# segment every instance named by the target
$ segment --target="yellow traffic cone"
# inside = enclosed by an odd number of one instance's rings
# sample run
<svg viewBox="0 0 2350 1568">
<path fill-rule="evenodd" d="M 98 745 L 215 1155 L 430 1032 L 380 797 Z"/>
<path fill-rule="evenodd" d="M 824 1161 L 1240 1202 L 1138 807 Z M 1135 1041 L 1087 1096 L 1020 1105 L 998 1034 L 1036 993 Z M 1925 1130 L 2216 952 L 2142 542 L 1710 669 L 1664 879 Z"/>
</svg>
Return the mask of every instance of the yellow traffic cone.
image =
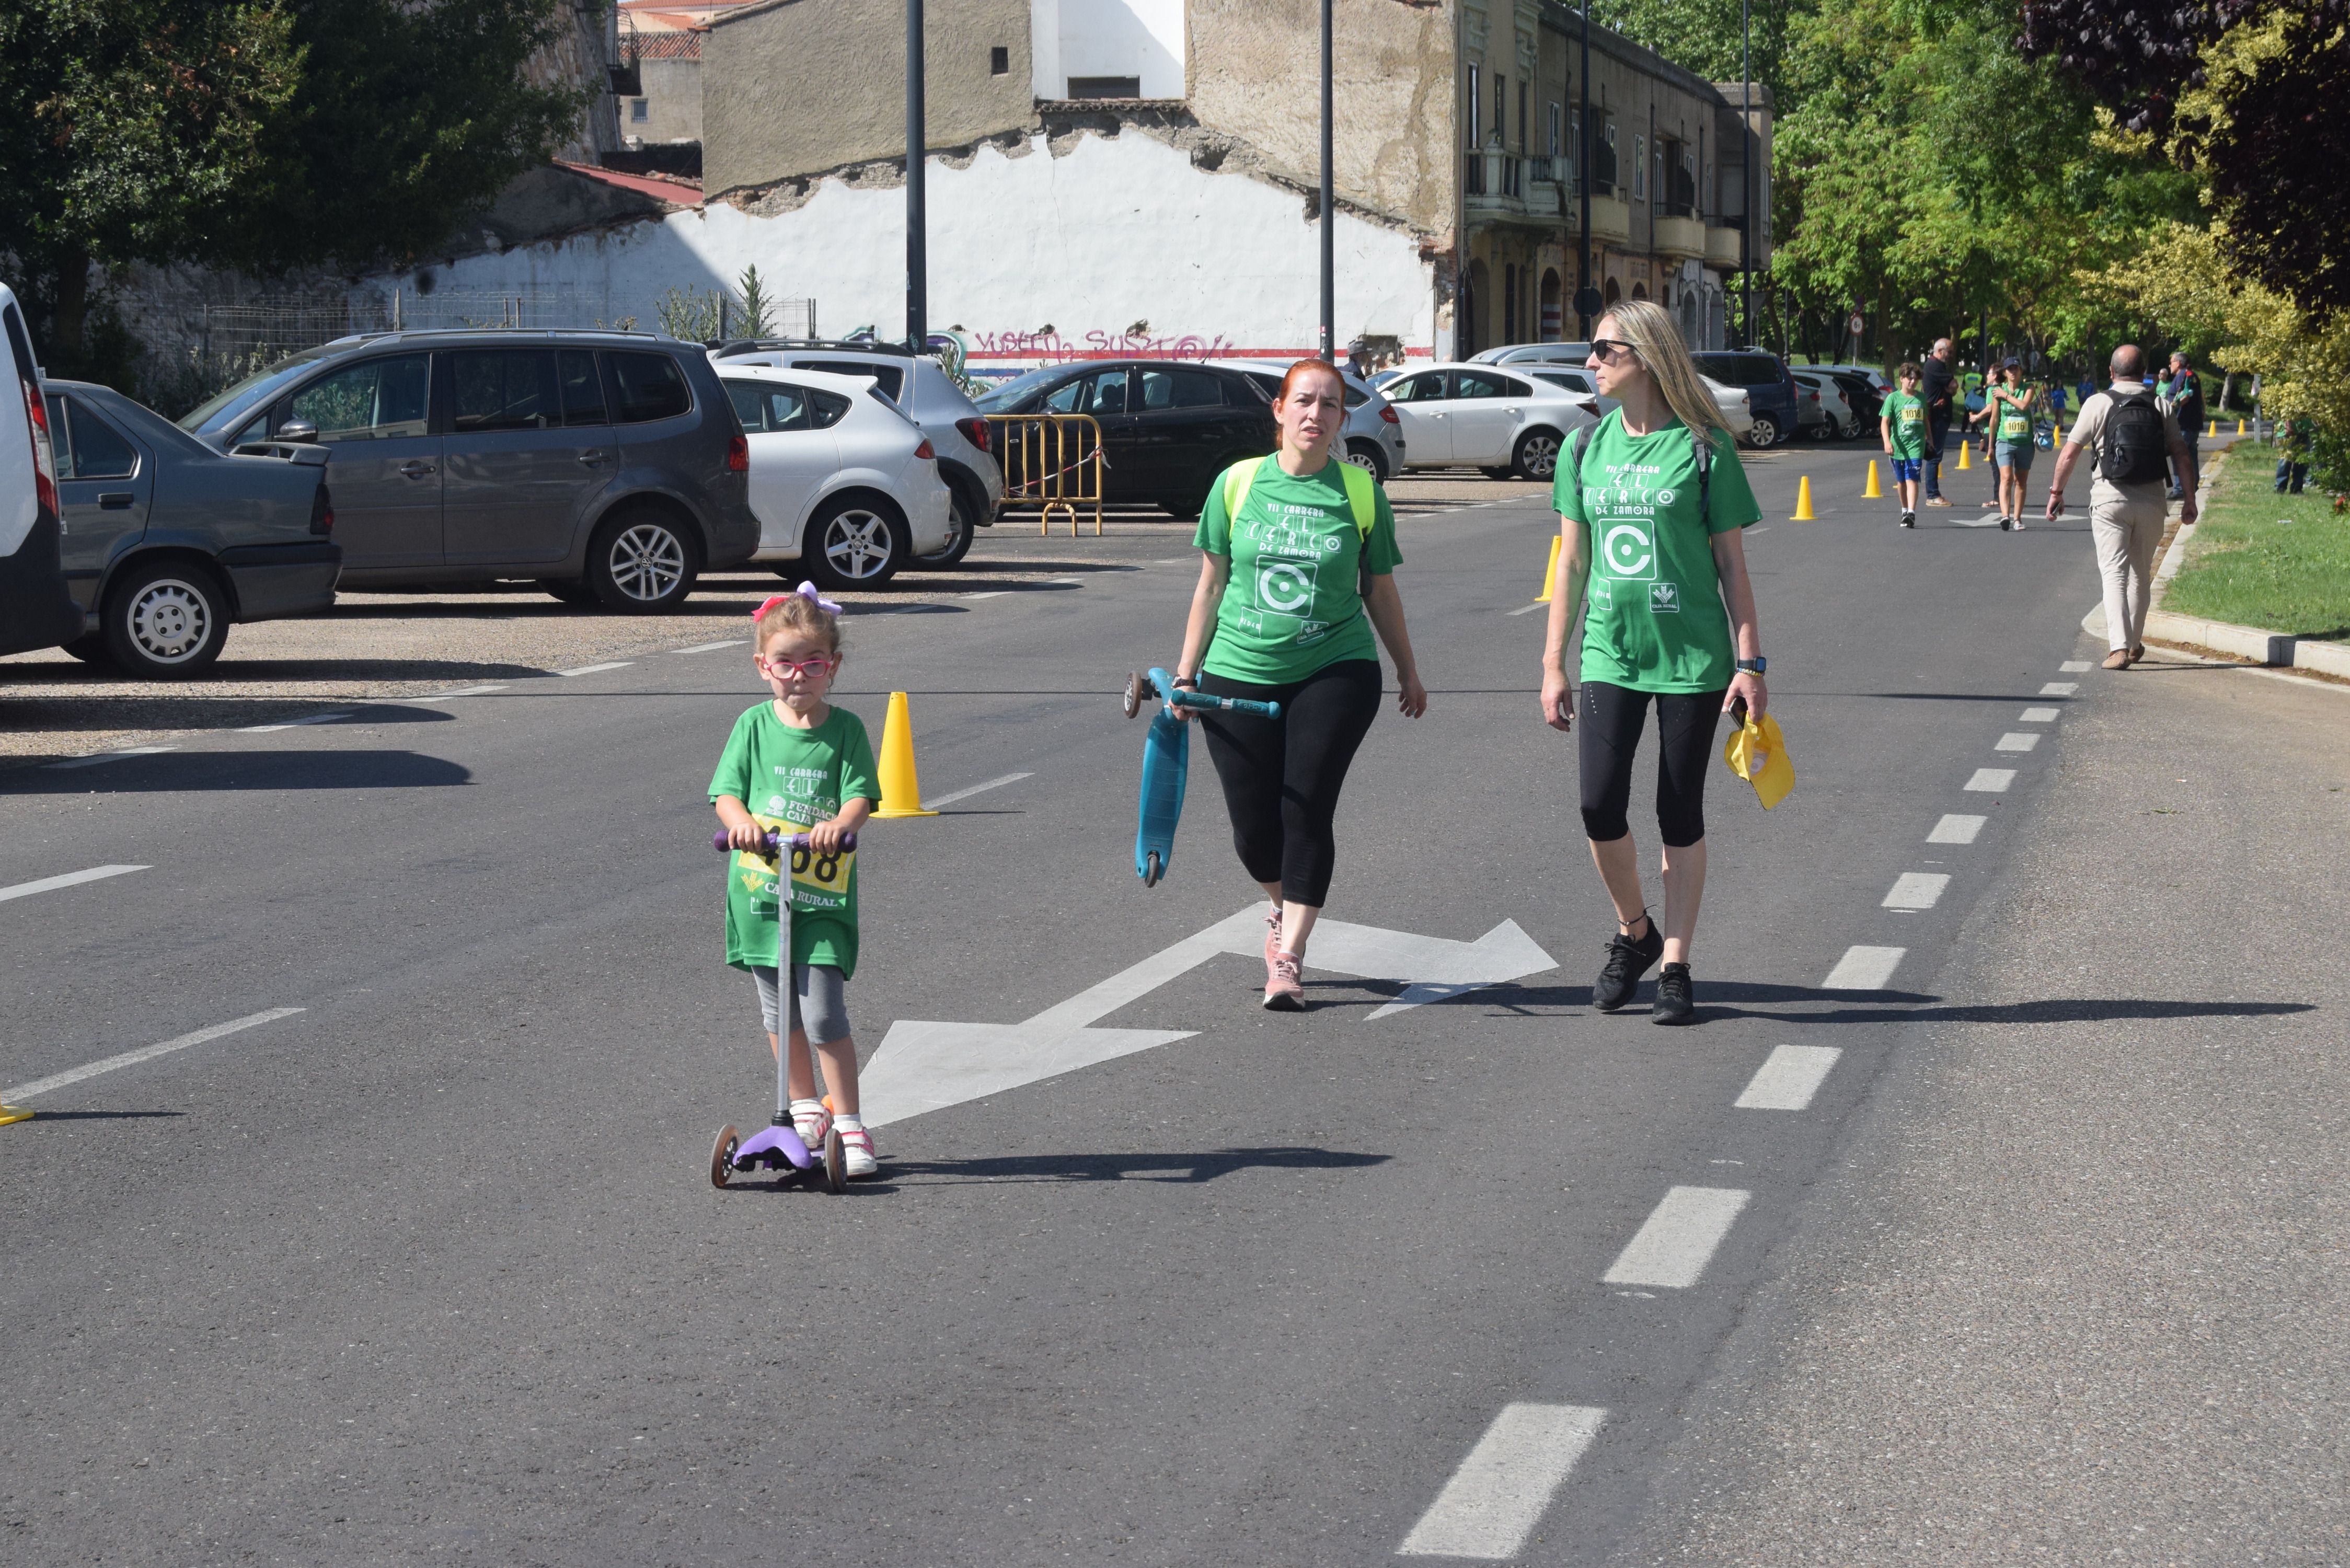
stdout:
<svg viewBox="0 0 2350 1568">
<path fill-rule="evenodd" d="M 1802 476 L 1799 481 L 1799 490 L 1796 507 L 1791 521 L 1810 521 L 1816 520 L 1813 505 L 1811 488 L 1808 476 Z"/>
<path fill-rule="evenodd" d="M 1956 467 L 1962 472 L 1971 469 L 1970 459 L 1971 441 L 1962 440 L 1959 462 Z"/>
<path fill-rule="evenodd" d="M 1868 466 L 1867 478 L 1863 498 L 1871 499 L 1883 499 L 1883 493 L 1880 486 L 1878 465 L 1876 460 L 1870 460 Z"/>
<path fill-rule="evenodd" d="M 2246 423 L 2244 420 L 2240 418 L 2236 433 L 2240 436 L 2246 434 Z"/>
<path fill-rule="evenodd" d="M 1564 535 L 1554 534 L 1551 537 L 1548 562 L 1543 580 L 1542 590 L 1534 603 L 1548 603 L 1554 599 L 1557 566 Z"/>
<path fill-rule="evenodd" d="M 876 818 L 900 818 L 938 815 L 922 807 L 910 729 L 908 693 L 894 691 L 889 700 L 879 765 L 882 799 Z"/>
<path fill-rule="evenodd" d="M 2219 421 L 2214 418 L 2210 422 L 2209 431 L 2207 432 L 2207 439 L 2217 436 L 2219 432 Z"/>
<path fill-rule="evenodd" d="M 0 1104 L 0 1126 L 31 1118 L 36 1114 L 31 1108 Z"/>
</svg>

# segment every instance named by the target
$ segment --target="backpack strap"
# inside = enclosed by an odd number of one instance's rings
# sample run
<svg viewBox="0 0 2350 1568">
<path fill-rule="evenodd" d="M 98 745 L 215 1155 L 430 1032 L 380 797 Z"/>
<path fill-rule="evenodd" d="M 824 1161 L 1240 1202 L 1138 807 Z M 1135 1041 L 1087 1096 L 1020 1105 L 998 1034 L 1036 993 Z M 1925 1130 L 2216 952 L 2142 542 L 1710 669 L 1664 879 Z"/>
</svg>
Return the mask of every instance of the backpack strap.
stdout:
<svg viewBox="0 0 2350 1568">
<path fill-rule="evenodd" d="M 1692 454 L 1700 486 L 1700 527 L 1710 529 L 1710 469 L 1714 453 L 1709 431 L 1704 433 L 1691 427 L 1690 432 L 1692 447 Z"/>
<path fill-rule="evenodd" d="M 1340 460 L 1340 475 L 1361 542 L 1367 544 L 1375 524 L 1377 513 L 1376 483 L 1368 472 L 1352 463 Z"/>
<path fill-rule="evenodd" d="M 1242 506 L 1263 463 L 1271 460 L 1269 456 L 1265 458 L 1244 459 L 1230 466 L 1222 475 L 1221 482 L 1226 511 L 1228 526 L 1236 523 Z"/>
</svg>

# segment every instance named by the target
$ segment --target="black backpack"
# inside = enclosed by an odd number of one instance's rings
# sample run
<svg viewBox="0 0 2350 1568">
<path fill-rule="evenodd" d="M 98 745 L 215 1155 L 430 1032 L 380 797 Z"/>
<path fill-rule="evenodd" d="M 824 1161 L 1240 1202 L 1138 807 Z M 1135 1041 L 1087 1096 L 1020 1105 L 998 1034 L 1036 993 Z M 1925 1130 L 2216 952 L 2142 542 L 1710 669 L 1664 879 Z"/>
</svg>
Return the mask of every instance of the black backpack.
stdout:
<svg viewBox="0 0 2350 1568">
<path fill-rule="evenodd" d="M 2168 477 L 2168 423 L 2153 394 L 2142 392 L 2130 396 L 2113 396 L 2104 426 L 2098 472 L 2107 482 L 2116 484 L 2141 484 L 2162 482 Z"/>
</svg>

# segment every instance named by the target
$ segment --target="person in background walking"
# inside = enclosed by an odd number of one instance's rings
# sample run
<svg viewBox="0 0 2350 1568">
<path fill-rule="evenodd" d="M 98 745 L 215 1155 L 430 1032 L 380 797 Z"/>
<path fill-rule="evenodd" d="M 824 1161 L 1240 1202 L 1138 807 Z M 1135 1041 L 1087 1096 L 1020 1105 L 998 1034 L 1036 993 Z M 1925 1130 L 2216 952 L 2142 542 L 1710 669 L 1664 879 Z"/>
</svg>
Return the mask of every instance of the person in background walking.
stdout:
<svg viewBox="0 0 2350 1568">
<path fill-rule="evenodd" d="M 1987 393 L 1985 426 L 1993 442 L 2002 530 L 2023 531 L 2024 490 L 2036 448 L 2033 428 L 2037 393 L 2024 382 L 2020 360 L 2011 357 L 2002 367 L 2002 380 L 1991 384 Z"/>
<path fill-rule="evenodd" d="M 1940 464 L 1953 412 L 1953 395 L 1958 385 L 1953 367 L 1955 350 L 1948 337 L 1937 339 L 1922 368 L 1920 395 L 1926 404 L 1929 431 L 1925 470 L 1926 506 L 1948 507 L 1952 504 L 1940 494 Z"/>
<path fill-rule="evenodd" d="M 1915 528 L 1918 488 L 1927 441 L 1927 418 L 1923 400 L 1918 395 L 1920 379 L 1919 366 L 1905 361 L 1895 372 L 1898 389 L 1887 395 L 1880 407 L 1880 435 L 1892 469 L 1900 510 L 1898 527 Z"/>
<path fill-rule="evenodd" d="M 2170 360 L 2168 392 L 2172 414 L 2177 421 L 2190 465 L 2199 465 L 2199 443 L 2207 415 L 2199 377 L 2183 352 L 2173 352 Z M 2173 473 L 2168 499 L 2181 500 L 2184 478 L 2190 469 L 2181 468 Z"/>
<path fill-rule="evenodd" d="M 2303 494 L 2308 472 L 2308 456 L 2315 427 L 2306 417 L 2287 421 L 2278 434 L 2277 447 L 2280 455 L 2276 465 L 2274 489 L 2277 493 Z"/>
<path fill-rule="evenodd" d="M 2166 519 L 2164 469 L 2166 454 L 2186 478 L 2180 516 L 2183 524 L 2197 517 L 2195 460 L 2181 440 L 2177 423 L 2165 415 L 2144 383 L 2144 356 L 2138 346 L 2124 344 L 2113 351 L 2109 389 L 2088 399 L 2055 462 L 2045 514 L 2051 522 L 2061 519 L 2069 475 L 2084 449 L 2092 453 L 2091 529 L 2104 586 L 2104 603 L 2110 649 L 2103 667 L 2120 670 L 2143 657 L 2143 630 L 2148 607 L 2153 561 Z"/>
</svg>

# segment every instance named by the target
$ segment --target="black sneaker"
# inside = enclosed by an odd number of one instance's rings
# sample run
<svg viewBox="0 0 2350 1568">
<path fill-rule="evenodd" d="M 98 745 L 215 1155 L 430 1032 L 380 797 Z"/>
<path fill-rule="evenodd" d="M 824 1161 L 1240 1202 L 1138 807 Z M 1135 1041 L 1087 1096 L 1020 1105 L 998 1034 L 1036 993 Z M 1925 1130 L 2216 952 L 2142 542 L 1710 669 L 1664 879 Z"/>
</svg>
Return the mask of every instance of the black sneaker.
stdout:
<svg viewBox="0 0 2350 1568">
<path fill-rule="evenodd" d="M 1900 515 L 1899 526 L 1906 529 L 1914 529 L 1916 525 L 1916 519 L 1914 512 L 1904 511 Z"/>
<path fill-rule="evenodd" d="M 1652 918 L 1648 919 L 1646 936 L 1637 940 L 1620 933 L 1611 939 L 1600 974 L 1593 988 L 1593 1004 L 1599 1012 L 1611 1012 L 1624 1007 L 1632 998 L 1638 982 L 1661 957 L 1664 940 Z"/>
<path fill-rule="evenodd" d="M 1652 1010 L 1651 1023 L 1662 1025 L 1683 1025 L 1696 1022 L 1690 967 L 1685 963 L 1668 963 L 1660 971 Z"/>
<path fill-rule="evenodd" d="M 2013 520 L 2002 514 L 1999 522 L 1999 526 L 2002 531 L 2011 531 L 2014 524 Z"/>
</svg>

